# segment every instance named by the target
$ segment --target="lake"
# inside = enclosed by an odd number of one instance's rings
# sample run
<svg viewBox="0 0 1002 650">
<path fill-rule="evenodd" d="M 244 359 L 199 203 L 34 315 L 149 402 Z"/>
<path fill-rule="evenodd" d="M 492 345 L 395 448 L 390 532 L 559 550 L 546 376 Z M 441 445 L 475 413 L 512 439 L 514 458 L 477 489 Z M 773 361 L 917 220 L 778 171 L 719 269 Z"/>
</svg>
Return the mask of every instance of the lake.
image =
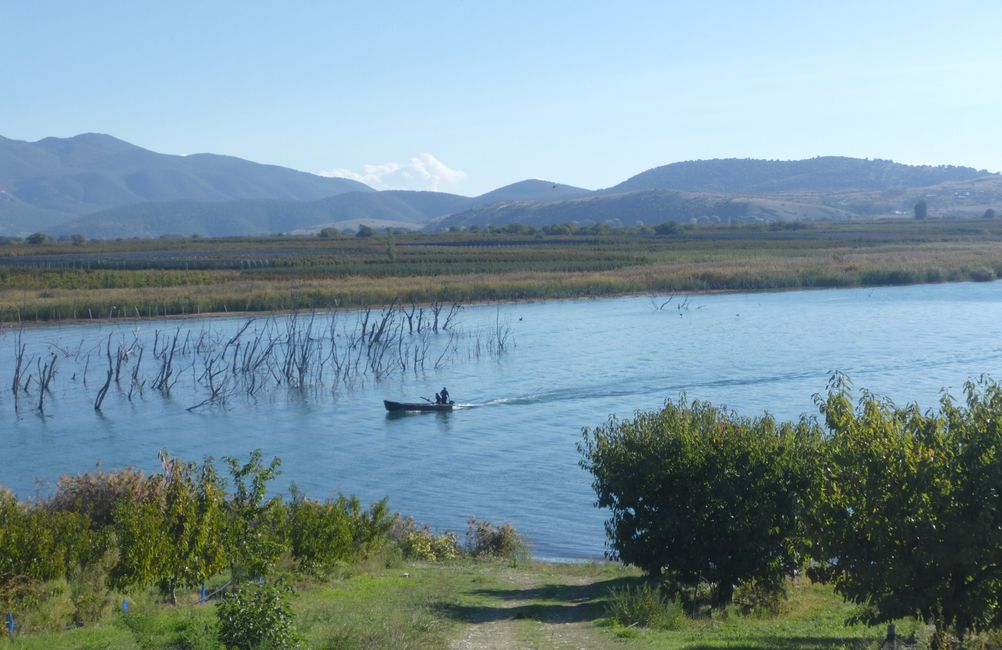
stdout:
<svg viewBox="0 0 1002 650">
<path fill-rule="evenodd" d="M 747 416 L 767 412 L 784 419 L 817 412 L 811 395 L 824 391 L 831 370 L 845 371 L 857 386 L 894 399 L 935 406 L 942 388 L 959 397 L 966 379 L 985 373 L 1002 376 L 1002 283 L 969 283 L 852 290 L 714 295 L 635 297 L 465 307 L 454 319 L 450 332 L 403 334 L 376 369 L 342 370 L 339 382 L 328 351 L 325 375 L 307 375 L 301 387 L 289 387 L 276 359 L 270 370 L 261 369 L 252 396 L 245 384 L 228 386 L 229 398 L 187 410 L 210 396 L 205 362 L 243 328 L 247 318 L 110 323 L 25 329 L 20 336 L 32 364 L 22 374 L 36 377 L 16 405 L 11 389 L 18 332 L 7 327 L 0 336 L 0 409 L 5 423 L 0 434 L 0 483 L 25 498 L 50 492 L 59 474 L 132 465 L 154 472 L 159 448 L 189 460 L 230 455 L 243 458 L 255 447 L 282 459 L 282 474 L 273 487 L 283 493 L 293 481 L 311 498 L 353 494 L 368 502 L 389 496 L 391 507 L 439 530 L 465 531 L 468 517 L 511 523 L 532 542 L 535 557 L 574 560 L 602 557 L 604 513 L 595 508 L 589 475 L 578 466 L 581 428 L 603 424 L 609 416 L 630 417 L 635 410 L 652 410 L 684 391 L 688 397 L 726 405 Z M 461 407 L 449 414 L 386 415 L 381 400 L 421 401 L 445 385 Z M 177 354 L 173 388 L 167 396 L 152 387 L 163 361 L 153 351 L 168 335 L 185 341 L 188 349 Z M 95 396 L 106 379 L 109 335 L 113 356 L 119 345 L 131 349 L 118 384 L 112 383 L 99 413 L 94 410 Z M 310 336 L 333 331 L 343 347 L 361 316 L 342 311 L 331 328 L 328 315 L 317 315 Z M 288 340 L 288 316 L 256 319 L 242 334 L 244 360 L 254 332 Z M 54 354 L 57 372 L 39 413 L 37 375 Z M 138 363 L 137 380 L 146 382 L 129 397 L 129 373 Z M 297 336 L 302 335 L 307 316 L 299 315 Z"/>
</svg>

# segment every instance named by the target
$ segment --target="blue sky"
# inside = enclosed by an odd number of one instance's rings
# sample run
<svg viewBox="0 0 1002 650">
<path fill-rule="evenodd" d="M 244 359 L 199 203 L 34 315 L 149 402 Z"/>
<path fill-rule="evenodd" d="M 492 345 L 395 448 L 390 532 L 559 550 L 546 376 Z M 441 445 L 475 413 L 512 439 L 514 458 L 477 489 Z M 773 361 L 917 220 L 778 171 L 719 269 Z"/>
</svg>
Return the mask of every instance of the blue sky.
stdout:
<svg viewBox="0 0 1002 650">
<path fill-rule="evenodd" d="M 74 2 L 0 0 L 0 136 L 24 140 L 89 132 L 108 133 L 153 150 L 179 154 L 211 151 L 304 170 L 354 176 L 378 187 L 402 187 L 476 194 L 525 178 L 539 178 L 591 188 L 608 187 L 647 168 L 682 160 L 722 157 L 789 159 L 833 155 L 891 159 L 912 164 L 959 164 L 1002 172 L 1002 2 L 843 1 L 569 2 L 184 2 Z"/>
</svg>

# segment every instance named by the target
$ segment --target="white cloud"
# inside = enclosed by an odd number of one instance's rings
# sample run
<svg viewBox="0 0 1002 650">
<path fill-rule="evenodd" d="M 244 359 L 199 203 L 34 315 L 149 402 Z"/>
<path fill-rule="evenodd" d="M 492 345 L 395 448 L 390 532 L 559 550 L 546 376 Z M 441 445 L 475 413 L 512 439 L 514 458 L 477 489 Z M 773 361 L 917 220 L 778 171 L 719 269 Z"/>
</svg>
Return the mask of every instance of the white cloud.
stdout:
<svg viewBox="0 0 1002 650">
<path fill-rule="evenodd" d="M 435 191 L 462 183 L 467 179 L 467 174 L 460 170 L 450 168 L 430 153 L 422 153 L 413 157 L 406 163 L 389 162 L 380 164 L 364 164 L 361 172 L 343 168 L 339 168 L 318 172 L 322 176 L 346 178 L 364 183 L 378 190 L 395 189 L 420 190 L 431 190 Z"/>
</svg>

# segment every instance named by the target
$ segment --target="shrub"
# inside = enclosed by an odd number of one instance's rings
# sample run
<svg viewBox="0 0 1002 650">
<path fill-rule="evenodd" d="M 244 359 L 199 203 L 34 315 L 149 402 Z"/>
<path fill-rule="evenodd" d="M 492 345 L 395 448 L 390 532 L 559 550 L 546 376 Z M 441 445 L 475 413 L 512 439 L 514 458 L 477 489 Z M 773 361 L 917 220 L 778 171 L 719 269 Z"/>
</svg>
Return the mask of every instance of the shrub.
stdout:
<svg viewBox="0 0 1002 650">
<path fill-rule="evenodd" d="M 510 523 L 504 523 L 496 527 L 490 521 L 481 521 L 470 517 L 466 534 L 466 551 L 472 556 L 478 558 L 490 558 L 515 560 L 528 555 L 529 549 L 527 543 Z"/>
<path fill-rule="evenodd" d="M 436 536 L 429 527 L 419 528 L 411 517 L 396 521 L 389 534 L 389 538 L 397 543 L 406 558 L 433 561 L 452 560 L 461 556 L 462 550 L 459 540 L 455 533 L 447 532 Z"/>
<path fill-rule="evenodd" d="M 811 571 L 814 577 L 833 581 L 837 593 L 862 607 L 858 618 L 876 624 L 916 613 L 937 627 L 937 638 L 944 639 L 952 629 L 962 641 L 972 632 L 1002 626 L 1002 522 L 1002 386 L 987 378 L 965 384 L 965 403 L 959 404 L 946 394 L 941 399 L 939 412 L 923 412 L 914 403 L 902 408 L 865 392 L 854 407 L 850 381 L 842 375 L 834 376 L 825 398 L 816 397 L 830 433 L 811 523 L 815 558 L 822 564 Z"/>
<path fill-rule="evenodd" d="M 112 524 L 114 507 L 119 500 L 142 498 L 148 486 L 142 471 L 132 468 L 127 468 L 112 472 L 103 471 L 99 466 L 95 471 L 76 475 L 62 475 L 58 480 L 56 493 L 43 504 L 46 508 L 55 511 L 74 512 L 85 515 L 90 519 L 92 527 L 96 529 Z"/>
<path fill-rule="evenodd" d="M 366 512 L 357 498 L 340 496 L 334 501 L 320 502 L 304 498 L 294 489 L 292 502 L 289 507 L 289 526 L 292 555 L 302 570 L 316 574 L 329 571 L 339 564 L 367 556 L 382 547 L 393 523 L 385 499 L 370 506 Z"/>
<path fill-rule="evenodd" d="M 663 596 L 660 590 L 648 581 L 640 585 L 610 589 L 606 609 L 607 616 L 613 621 L 625 627 L 641 626 L 655 629 L 676 630 L 680 628 L 685 618 L 683 606 L 678 599 L 669 600 Z"/>
<path fill-rule="evenodd" d="M 294 616 L 287 598 L 292 589 L 281 585 L 259 585 L 255 583 L 246 583 L 224 595 L 216 610 L 219 627 L 219 639 L 227 647 L 246 649 L 262 647 L 277 648 L 292 648 L 300 645 L 301 640 L 294 627 Z"/>
<path fill-rule="evenodd" d="M 91 530 L 89 520 L 82 515 L 68 512 L 52 512 L 40 507 L 32 507 L 18 503 L 13 494 L 4 490 L 0 494 L 0 592 L 9 584 L 15 584 L 19 576 L 36 581 L 44 581 L 65 577 L 69 568 L 94 562 L 100 556 L 107 543 L 106 537 Z"/>
<path fill-rule="evenodd" d="M 732 603 L 740 608 L 742 614 L 759 616 L 778 615 L 781 611 L 782 605 L 786 598 L 787 592 L 785 583 L 778 585 L 765 584 L 753 579 L 739 583 L 734 592 Z"/>
<path fill-rule="evenodd" d="M 802 533 L 799 522 L 815 478 L 814 464 L 821 435 L 816 424 L 806 421 L 779 425 L 769 416 L 749 420 L 702 402 L 686 403 L 684 396 L 677 404 L 669 401 L 660 412 L 639 412 L 631 421 L 610 420 L 607 425 L 584 433 L 582 465 L 592 473 L 599 506 L 612 511 L 606 526 L 614 556 L 656 577 L 666 571 L 681 584 L 693 586 L 706 579 L 717 585 L 716 605 L 729 603 L 736 583 L 753 578 L 763 585 L 778 586 L 801 562 Z"/>
</svg>

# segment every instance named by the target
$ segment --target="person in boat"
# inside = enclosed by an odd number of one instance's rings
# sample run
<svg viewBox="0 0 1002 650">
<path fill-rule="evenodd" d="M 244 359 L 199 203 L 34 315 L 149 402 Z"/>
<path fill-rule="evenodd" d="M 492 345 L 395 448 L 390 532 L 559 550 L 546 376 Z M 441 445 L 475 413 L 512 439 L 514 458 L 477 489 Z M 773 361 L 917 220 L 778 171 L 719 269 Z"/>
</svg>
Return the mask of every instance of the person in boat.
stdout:
<svg viewBox="0 0 1002 650">
<path fill-rule="evenodd" d="M 450 404 L 450 397 L 446 387 L 444 387 L 439 395 L 441 399 L 440 404 Z"/>
<path fill-rule="evenodd" d="M 436 405 L 444 403 L 442 401 L 442 399 L 440 393 L 436 392 L 435 395 L 435 403 Z"/>
</svg>

